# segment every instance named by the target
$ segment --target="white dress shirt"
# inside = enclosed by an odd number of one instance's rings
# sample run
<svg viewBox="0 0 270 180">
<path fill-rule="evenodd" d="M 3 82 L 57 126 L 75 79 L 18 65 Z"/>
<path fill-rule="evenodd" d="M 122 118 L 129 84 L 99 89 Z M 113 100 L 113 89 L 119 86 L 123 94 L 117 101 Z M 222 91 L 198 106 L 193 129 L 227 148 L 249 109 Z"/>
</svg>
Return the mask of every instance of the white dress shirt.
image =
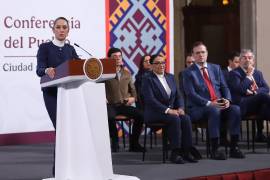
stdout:
<svg viewBox="0 0 270 180">
<path fill-rule="evenodd" d="M 168 84 L 164 75 L 165 74 L 157 74 L 155 73 L 162 85 L 166 92 L 169 97 L 170 97 L 171 93 L 171 90 Z M 165 114 L 167 114 L 170 109 L 169 107 L 165 110 Z"/>
<path fill-rule="evenodd" d="M 63 41 L 59 41 L 58 39 L 54 38 L 52 42 L 53 44 L 59 47 L 63 47 L 65 44 L 65 40 Z"/>
<path fill-rule="evenodd" d="M 157 76 L 162 85 L 166 92 L 169 97 L 170 97 L 171 93 L 171 90 L 168 84 L 164 75 L 164 74 L 159 75 L 161 74 L 157 74 L 155 73 Z"/>
</svg>

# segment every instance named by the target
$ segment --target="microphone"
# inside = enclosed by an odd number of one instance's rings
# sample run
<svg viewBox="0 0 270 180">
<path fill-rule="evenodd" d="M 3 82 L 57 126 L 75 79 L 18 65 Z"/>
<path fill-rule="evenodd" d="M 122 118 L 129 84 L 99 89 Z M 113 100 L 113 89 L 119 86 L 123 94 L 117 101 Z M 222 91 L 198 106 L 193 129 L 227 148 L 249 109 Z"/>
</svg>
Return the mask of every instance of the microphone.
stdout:
<svg viewBox="0 0 270 180">
<path fill-rule="evenodd" d="M 86 50 L 78 45 L 79 44 L 74 43 L 74 45 L 81 49 L 85 52 L 92 57 L 91 53 L 90 53 Z"/>
</svg>

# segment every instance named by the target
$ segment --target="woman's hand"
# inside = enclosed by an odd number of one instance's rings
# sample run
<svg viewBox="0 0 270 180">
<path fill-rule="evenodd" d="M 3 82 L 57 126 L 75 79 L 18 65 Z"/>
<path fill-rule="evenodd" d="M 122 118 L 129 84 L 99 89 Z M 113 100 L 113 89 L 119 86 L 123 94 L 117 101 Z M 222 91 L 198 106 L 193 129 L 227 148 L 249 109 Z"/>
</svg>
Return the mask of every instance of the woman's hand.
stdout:
<svg viewBox="0 0 270 180">
<path fill-rule="evenodd" d="M 49 67 L 51 68 L 47 68 L 46 73 L 52 80 L 55 76 L 55 68 Z"/>
</svg>

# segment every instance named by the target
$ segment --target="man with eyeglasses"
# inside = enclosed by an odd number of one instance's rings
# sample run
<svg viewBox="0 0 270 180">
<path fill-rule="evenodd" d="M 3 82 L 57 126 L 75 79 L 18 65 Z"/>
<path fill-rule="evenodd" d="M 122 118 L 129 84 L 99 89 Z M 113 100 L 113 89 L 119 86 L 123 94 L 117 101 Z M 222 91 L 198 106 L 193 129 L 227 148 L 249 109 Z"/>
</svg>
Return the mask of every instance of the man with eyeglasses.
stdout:
<svg viewBox="0 0 270 180">
<path fill-rule="evenodd" d="M 218 150 L 219 145 L 220 127 L 220 121 L 226 120 L 229 126 L 231 143 L 230 144 L 230 158 L 244 158 L 244 154 L 240 150 L 238 147 L 239 136 L 240 132 L 240 121 L 241 123 L 240 109 L 239 107 L 230 103 L 231 99 L 231 95 L 229 89 L 225 80 L 222 72 L 220 66 L 215 64 L 207 63 L 208 52 L 206 46 L 201 42 L 195 42 L 192 51 L 192 55 L 195 59 L 195 63 L 183 72 L 183 81 L 184 91 L 187 97 L 186 108 L 187 106 L 187 112 L 190 116 L 192 121 L 195 122 L 206 120 L 208 124 L 209 133 L 211 149 L 210 152 L 211 158 L 217 160 L 224 160 L 227 158 L 224 152 Z"/>
<path fill-rule="evenodd" d="M 177 86 L 173 75 L 165 72 L 165 65 L 166 63 L 163 57 L 157 54 L 151 56 L 150 61 L 151 66 L 152 64 L 152 70 L 143 80 L 142 87 L 142 91 L 144 99 L 144 120 L 149 123 L 158 122 L 166 123 L 168 126 L 168 138 L 170 142 L 170 146 L 172 150 L 170 158 L 171 162 L 177 164 L 182 164 L 186 162 L 196 163 L 197 159 L 191 154 L 192 148 L 192 135 L 191 124 L 189 116 L 185 114 L 183 106 L 183 102 L 179 95 L 177 90 Z"/>
<path fill-rule="evenodd" d="M 230 72 L 229 77 L 229 87 L 231 91 L 233 103 L 239 105 L 241 109 L 241 115 L 244 116 L 252 114 L 258 114 L 260 117 L 260 119 L 270 119 L 270 104 L 269 87 L 267 83 L 264 79 L 261 71 L 255 69 L 254 64 L 255 66 L 255 60 L 254 55 L 252 51 L 248 49 L 242 49 L 240 56 L 240 67 L 237 68 Z M 257 133 L 256 140 L 264 142 L 266 138 L 263 134 L 263 121 L 257 121 Z"/>
</svg>

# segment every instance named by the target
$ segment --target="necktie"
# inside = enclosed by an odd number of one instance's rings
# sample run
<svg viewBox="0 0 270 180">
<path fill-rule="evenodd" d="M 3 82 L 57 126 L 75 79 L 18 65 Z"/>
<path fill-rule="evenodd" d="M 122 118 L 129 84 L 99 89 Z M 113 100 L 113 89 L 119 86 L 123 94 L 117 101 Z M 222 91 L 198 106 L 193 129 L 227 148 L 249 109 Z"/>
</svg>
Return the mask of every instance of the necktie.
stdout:
<svg viewBox="0 0 270 180">
<path fill-rule="evenodd" d="M 120 81 L 121 75 L 121 73 L 120 72 L 116 72 L 116 77 L 118 80 L 119 81 Z"/>
<path fill-rule="evenodd" d="M 252 78 L 248 78 L 252 81 L 252 84 L 250 85 L 250 89 L 251 91 L 255 91 L 259 88 L 258 87 L 254 78 L 253 75 L 250 75 L 250 73 L 246 72 L 247 76 L 252 76 L 250 77 Z"/>
<path fill-rule="evenodd" d="M 211 101 L 213 101 L 217 99 L 217 97 L 215 93 L 215 91 L 212 84 L 206 71 L 206 68 L 204 67 L 202 68 L 201 69 L 203 73 L 203 78 L 206 84 L 209 91 Z"/>
<path fill-rule="evenodd" d="M 252 78 L 251 90 L 254 91 L 255 91 L 259 88 L 258 87 L 254 79 Z"/>
</svg>

